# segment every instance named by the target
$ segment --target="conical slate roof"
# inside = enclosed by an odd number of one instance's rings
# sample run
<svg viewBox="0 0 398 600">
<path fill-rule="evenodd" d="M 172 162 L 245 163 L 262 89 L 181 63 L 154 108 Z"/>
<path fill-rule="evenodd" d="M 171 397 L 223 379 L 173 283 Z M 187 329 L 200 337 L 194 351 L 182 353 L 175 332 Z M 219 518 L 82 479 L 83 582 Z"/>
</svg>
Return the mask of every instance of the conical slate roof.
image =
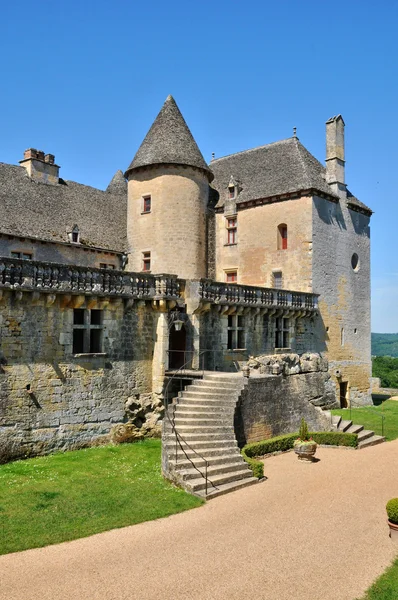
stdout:
<svg viewBox="0 0 398 600">
<path fill-rule="evenodd" d="M 196 167 L 206 171 L 211 181 L 213 177 L 212 173 L 205 161 L 181 113 L 173 97 L 169 95 L 126 172 L 126 176 L 131 171 L 138 168 L 158 164 L 173 164 L 186 165 Z"/>
<path fill-rule="evenodd" d="M 127 193 L 127 182 L 121 170 L 118 170 L 113 177 L 106 189 L 107 192 L 116 194 Z"/>
</svg>

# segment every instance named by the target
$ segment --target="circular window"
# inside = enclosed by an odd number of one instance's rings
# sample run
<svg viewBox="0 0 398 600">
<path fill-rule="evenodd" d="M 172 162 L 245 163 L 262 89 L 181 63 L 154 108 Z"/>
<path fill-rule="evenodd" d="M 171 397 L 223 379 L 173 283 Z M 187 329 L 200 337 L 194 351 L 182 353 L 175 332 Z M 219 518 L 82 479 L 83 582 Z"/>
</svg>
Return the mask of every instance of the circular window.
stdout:
<svg viewBox="0 0 398 600">
<path fill-rule="evenodd" d="M 357 272 L 359 269 L 359 258 L 357 254 L 355 253 L 354 253 L 351 258 L 351 265 L 353 270 Z"/>
</svg>

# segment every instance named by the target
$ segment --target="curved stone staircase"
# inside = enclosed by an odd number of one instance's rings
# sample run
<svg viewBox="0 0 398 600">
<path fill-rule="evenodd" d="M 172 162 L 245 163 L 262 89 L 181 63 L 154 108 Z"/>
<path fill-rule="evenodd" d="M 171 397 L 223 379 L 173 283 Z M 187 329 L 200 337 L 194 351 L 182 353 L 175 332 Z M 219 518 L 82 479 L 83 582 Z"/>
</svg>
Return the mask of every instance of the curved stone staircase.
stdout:
<svg viewBox="0 0 398 600">
<path fill-rule="evenodd" d="M 350 420 L 343 420 L 340 416 L 332 415 L 332 425 L 336 431 L 348 433 L 353 433 L 357 434 L 358 438 L 358 449 L 362 449 L 371 446 L 384 442 L 386 438 L 382 436 L 374 434 L 374 431 L 369 430 L 365 430 L 362 425 L 356 425 Z"/>
<path fill-rule="evenodd" d="M 241 456 L 234 433 L 234 417 L 235 409 L 240 393 L 244 386 L 244 379 L 241 373 L 229 373 L 207 372 L 201 380 L 197 380 L 182 391 L 169 407 L 169 416 L 174 422 L 179 435 L 177 447 L 171 423 L 167 417 L 163 420 L 162 459 L 163 471 L 167 478 L 171 479 L 191 493 L 209 499 L 258 482 Z M 206 492 L 205 465 L 203 459 L 207 460 L 207 495 Z"/>
</svg>

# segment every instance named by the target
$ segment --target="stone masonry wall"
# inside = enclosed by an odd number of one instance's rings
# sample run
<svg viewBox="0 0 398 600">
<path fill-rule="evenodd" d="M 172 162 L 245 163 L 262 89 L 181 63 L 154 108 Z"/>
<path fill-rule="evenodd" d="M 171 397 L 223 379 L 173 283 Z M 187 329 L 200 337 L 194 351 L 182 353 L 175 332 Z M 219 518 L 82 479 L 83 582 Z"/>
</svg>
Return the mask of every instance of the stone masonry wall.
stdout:
<svg viewBox="0 0 398 600">
<path fill-rule="evenodd" d="M 334 388 L 331 384 L 327 361 L 318 354 L 305 354 L 301 356 L 291 354 L 285 355 L 264 356 L 249 360 L 250 374 L 240 399 L 235 416 L 235 429 L 239 445 L 243 446 L 244 444 L 298 431 L 303 416 L 308 424 L 310 430 L 319 431 L 331 429 L 330 417 L 322 409 L 334 406 L 336 402 Z"/>
<path fill-rule="evenodd" d="M 152 393 L 152 357 L 154 332 L 157 314 L 143 302 L 128 310 L 120 299 L 107 304 L 90 299 L 90 308 L 103 309 L 103 353 L 95 355 L 86 354 L 72 355 L 73 307 L 63 307 L 64 296 L 58 296 L 53 305 L 48 305 L 46 295 L 33 300 L 31 294 L 24 294 L 20 300 L 11 292 L 5 292 L 0 303 L 0 446 L 15 443 L 19 453 L 40 454 L 90 443 L 97 439 L 108 435 L 113 425 L 129 420 L 144 431 L 150 432 L 155 429 L 162 412 L 162 401 Z M 87 308 L 87 304 L 79 304 L 79 308 Z"/>
</svg>

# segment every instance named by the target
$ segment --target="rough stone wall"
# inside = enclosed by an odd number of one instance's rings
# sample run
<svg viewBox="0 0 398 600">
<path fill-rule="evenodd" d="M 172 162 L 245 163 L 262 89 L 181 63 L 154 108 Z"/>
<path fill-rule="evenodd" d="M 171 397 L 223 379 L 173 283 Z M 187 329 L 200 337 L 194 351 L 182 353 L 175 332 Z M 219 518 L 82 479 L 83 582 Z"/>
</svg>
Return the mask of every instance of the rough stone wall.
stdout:
<svg viewBox="0 0 398 600">
<path fill-rule="evenodd" d="M 311 227 L 311 198 L 302 198 L 241 209 L 237 213 L 237 245 L 227 245 L 226 217 L 229 213 L 216 213 L 216 276 L 218 281 L 225 281 L 225 270 L 238 269 L 238 283 L 274 287 L 272 271 L 279 270 L 283 272 L 283 288 L 305 292 L 312 291 L 311 270 L 312 264 Z M 286 224 L 288 231 L 288 250 L 278 249 L 278 228 L 279 224 Z"/>
<path fill-rule="evenodd" d="M 103 308 L 103 354 L 97 355 L 84 354 L 72 355 L 73 308 L 62 308 L 63 296 L 58 296 L 54 304 L 47 306 L 45 295 L 33 302 L 31 294 L 26 294 L 19 302 L 11 292 L 5 292 L 0 307 L 0 444 L 6 445 L 14 441 L 23 453 L 39 454 L 89 443 L 108 434 L 114 424 L 129 420 L 137 427 L 149 431 L 155 428 L 162 413 L 161 402 L 158 396 L 152 393 L 152 359 L 154 331 L 157 314 L 143 303 L 127 310 L 119 299 L 106 305 L 90 303 L 91 308 Z"/>
<path fill-rule="evenodd" d="M 251 369 L 250 375 L 240 397 L 235 416 L 235 429 L 239 445 L 257 441 L 284 434 L 298 431 L 302 417 L 306 420 L 311 431 L 331 430 L 330 416 L 321 409 L 335 405 L 334 389 L 330 385 L 330 378 L 327 361 L 317 354 L 306 354 L 300 357 L 293 354 L 260 357 L 247 361 Z"/>
<path fill-rule="evenodd" d="M 326 348 L 332 374 L 338 390 L 340 382 L 346 382 L 348 386 L 348 401 L 365 404 L 370 402 L 371 353 L 370 314 L 370 240 L 369 217 L 353 211 L 347 207 L 344 192 L 338 204 L 315 196 L 313 210 L 313 291 L 320 294 L 319 305 L 322 318 L 319 324 L 318 339 L 326 339 Z M 359 258 L 359 267 L 353 270 L 351 259 L 355 252 Z"/>
<path fill-rule="evenodd" d="M 120 269 L 120 257 L 114 253 L 88 248 L 84 248 L 78 245 L 80 244 L 72 245 L 44 242 L 4 235 L 0 237 L 0 256 L 11 257 L 11 252 L 19 252 L 32 254 L 32 260 L 45 261 L 75 265 L 93 267 L 99 268 L 101 263 L 114 265 L 116 269 Z"/>
<path fill-rule="evenodd" d="M 208 199 L 208 179 L 200 171 L 189 167 L 166 167 L 160 166 L 140 172 L 135 172 L 130 175 L 128 186 L 128 203 L 127 232 L 130 251 L 128 269 L 134 271 L 142 271 L 142 252 L 151 252 L 151 272 L 156 273 L 172 273 L 186 279 L 198 279 L 206 276 L 206 214 Z M 151 195 L 151 211 L 143 214 L 143 197 Z"/>
</svg>

